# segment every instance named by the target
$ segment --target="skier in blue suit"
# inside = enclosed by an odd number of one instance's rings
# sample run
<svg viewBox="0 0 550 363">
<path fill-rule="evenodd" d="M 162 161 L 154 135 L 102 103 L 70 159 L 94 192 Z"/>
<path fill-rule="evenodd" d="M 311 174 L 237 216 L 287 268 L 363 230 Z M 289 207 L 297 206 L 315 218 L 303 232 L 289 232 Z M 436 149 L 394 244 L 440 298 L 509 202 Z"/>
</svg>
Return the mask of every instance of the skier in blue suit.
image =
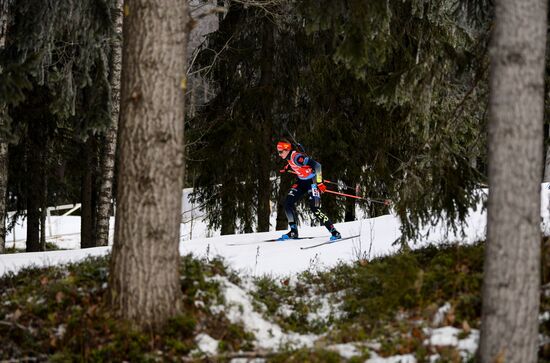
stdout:
<svg viewBox="0 0 550 363">
<path fill-rule="evenodd" d="M 289 232 L 281 236 L 280 240 L 293 239 L 299 239 L 295 207 L 295 203 L 308 192 L 309 205 L 312 212 L 331 233 L 331 240 L 336 240 L 341 238 L 341 234 L 336 230 L 333 224 L 330 220 L 320 209 L 320 194 L 326 190 L 326 186 L 323 183 L 321 168 L 321 164 L 304 154 L 294 150 L 290 142 L 285 140 L 277 142 L 277 150 L 280 157 L 288 162 L 287 167 L 291 168 L 298 178 L 297 182 L 291 188 L 286 198 L 284 207 L 290 228 Z"/>
</svg>

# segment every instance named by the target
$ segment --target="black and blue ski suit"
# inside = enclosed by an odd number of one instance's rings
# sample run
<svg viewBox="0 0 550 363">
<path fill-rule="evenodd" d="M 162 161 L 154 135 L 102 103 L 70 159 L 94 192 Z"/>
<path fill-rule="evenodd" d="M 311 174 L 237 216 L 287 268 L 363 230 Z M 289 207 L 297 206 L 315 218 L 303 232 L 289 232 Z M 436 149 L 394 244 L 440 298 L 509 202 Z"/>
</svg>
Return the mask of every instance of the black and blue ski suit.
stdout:
<svg viewBox="0 0 550 363">
<path fill-rule="evenodd" d="M 301 199 L 308 192 L 309 207 L 318 220 L 332 233 L 336 232 L 332 222 L 320 209 L 320 192 L 317 187 L 317 183 L 323 183 L 321 164 L 304 154 L 296 151 L 291 151 L 286 158 L 289 166 L 298 178 L 297 182 L 293 184 L 286 198 L 284 205 L 285 212 L 292 232 L 295 231 L 297 236 L 297 218 L 295 208 L 295 203 Z"/>
</svg>

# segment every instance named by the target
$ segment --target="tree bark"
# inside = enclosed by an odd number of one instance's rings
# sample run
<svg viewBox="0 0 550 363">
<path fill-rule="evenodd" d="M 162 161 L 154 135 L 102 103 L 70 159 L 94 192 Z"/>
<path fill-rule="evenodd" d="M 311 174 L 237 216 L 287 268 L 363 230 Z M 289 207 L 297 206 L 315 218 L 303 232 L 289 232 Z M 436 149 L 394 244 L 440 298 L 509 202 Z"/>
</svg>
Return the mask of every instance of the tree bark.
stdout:
<svg viewBox="0 0 550 363">
<path fill-rule="evenodd" d="M 100 185 L 97 218 L 96 241 L 96 246 L 107 246 L 109 239 L 109 224 L 111 212 L 111 201 L 113 198 L 113 184 L 115 165 L 115 157 L 116 151 L 120 104 L 120 84 L 121 62 L 122 32 L 122 15 L 123 7 L 122 0 L 117 0 L 117 7 L 120 11 L 117 18 L 117 33 L 120 37 L 114 40 L 112 49 L 110 78 L 112 99 L 111 121 L 111 125 L 105 135 L 105 141 L 103 145 L 101 158 L 100 175 L 101 184 Z"/>
<path fill-rule="evenodd" d="M 114 242 L 110 270 L 110 303 L 116 315 L 134 322 L 139 327 L 156 329 L 181 311 L 182 303 L 179 276 L 179 235 L 181 218 L 183 175 L 184 98 L 185 90 L 186 52 L 190 22 L 187 0 L 137 0 L 124 2 L 123 59 L 121 87 L 120 151 L 118 163 L 117 205 Z"/>
<path fill-rule="evenodd" d="M 547 4 L 545 0 L 500 0 L 495 3 L 496 21 L 492 40 L 490 90 L 489 153 L 489 187 L 487 243 L 485 252 L 482 313 L 482 329 L 479 352 L 481 361 L 487 363 L 499 362 L 516 363 L 536 362 L 540 279 L 540 188 L 543 148 L 544 61 L 545 57 Z"/>
</svg>

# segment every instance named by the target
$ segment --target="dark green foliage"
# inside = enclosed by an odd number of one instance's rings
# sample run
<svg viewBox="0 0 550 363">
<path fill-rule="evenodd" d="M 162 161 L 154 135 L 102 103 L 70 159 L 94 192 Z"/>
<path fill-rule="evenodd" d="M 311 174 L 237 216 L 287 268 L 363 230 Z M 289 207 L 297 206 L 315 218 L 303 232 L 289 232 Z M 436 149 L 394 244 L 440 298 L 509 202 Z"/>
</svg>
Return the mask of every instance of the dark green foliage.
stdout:
<svg viewBox="0 0 550 363">
<path fill-rule="evenodd" d="M 267 361 L 271 363 L 337 363 L 342 361 L 341 357 L 338 353 L 331 351 L 321 349 L 312 351 L 307 349 L 301 349 L 303 350 L 292 351 L 276 355 L 274 357 L 270 357 Z"/>
<path fill-rule="evenodd" d="M 2 302 L 0 309 L 0 333 L 3 338 L 0 350 L 0 359 L 35 357 L 53 362 L 82 361 L 98 362 L 113 361 L 151 362 L 156 361 L 177 361 L 197 348 L 194 339 L 199 330 L 220 340 L 220 346 L 227 352 L 252 350 L 254 336 L 239 325 L 230 323 L 223 313 L 216 315 L 210 313 L 209 307 L 224 302 L 217 283 L 210 281 L 213 276 L 226 276 L 236 282 L 237 278 L 222 261 L 217 259 L 210 262 L 196 260 L 189 255 L 182 258 L 182 289 L 185 295 L 184 313 L 171 319 L 160 333 L 155 335 L 135 329 L 129 322 L 116 320 L 105 306 L 108 277 L 108 257 L 92 258 L 66 267 L 28 268 L 21 271 L 16 275 L 8 274 L 0 278 L 0 290 Z M 201 299 L 205 305 L 194 304 Z"/>
<path fill-rule="evenodd" d="M 329 345 L 343 343 L 379 342 L 378 355 L 414 354 L 419 362 L 438 352 L 444 361 L 455 361 L 458 351 L 451 347 L 435 349 L 424 344 L 426 337 L 423 328 L 429 326 L 438 308 L 447 302 L 453 307 L 444 318 L 443 325 L 451 325 L 463 329 L 461 340 L 468 334 L 464 327 L 466 323 L 473 328 L 479 328 L 481 308 L 480 302 L 484 243 L 471 246 L 457 245 L 431 246 L 370 261 L 361 260 L 351 265 L 340 265 L 330 270 L 304 273 L 294 280 L 265 277 L 256 279 L 256 288 L 253 294 L 258 308 L 269 319 L 289 331 L 323 334 L 322 346 L 296 350 L 286 347 L 266 357 L 270 362 L 323 362 L 342 361 L 342 357 L 326 349 Z M 185 308 L 182 315 L 173 318 L 160 333 L 153 335 L 135 330 L 129 323 L 115 319 L 104 306 L 108 271 L 108 257 L 90 259 L 67 267 L 30 268 L 0 277 L 0 333 L 3 339 L 0 348 L 0 359 L 32 357 L 55 362 L 74 361 L 179 361 L 197 348 L 194 339 L 199 332 L 205 332 L 219 341 L 220 360 L 225 359 L 223 353 L 253 350 L 254 336 L 240 325 L 229 323 L 223 311 L 213 314 L 210 307 L 222 304 L 223 298 L 216 276 L 224 276 L 236 283 L 242 283 L 221 259 L 198 260 L 189 255 L 182 258 L 180 269 Z M 547 239 L 543 244 L 543 265 L 540 332 L 548 336 L 549 326 L 548 309 L 550 302 L 547 291 L 550 249 Z M 338 313 L 321 324 L 312 323 L 306 315 L 318 313 L 322 299 L 328 299 Z M 352 361 L 364 361 L 373 349 L 364 346 Z M 549 357 L 550 347 L 542 345 L 538 356 L 543 361 Z M 280 314 L 282 306 L 293 313 Z"/>
<path fill-rule="evenodd" d="M 430 246 L 411 252 L 404 252 L 397 255 L 372 261 L 363 266 L 342 266 L 334 271 L 327 278 L 347 283 L 343 287 L 351 288 L 344 299 L 343 307 L 349 319 L 361 319 L 368 327 L 383 324 L 384 320 L 391 319 L 398 309 L 413 310 L 430 310 L 432 304 L 439 306 L 446 302 L 451 302 L 461 321 L 476 322 L 480 315 L 481 303 L 480 292 L 481 294 L 483 244 L 474 246 L 449 246 L 441 248 Z M 328 280 L 328 286 L 336 283 Z"/>
<path fill-rule="evenodd" d="M 417 0 L 395 2 L 350 0 L 342 1 L 323 1 L 281 2 L 270 9 L 275 16 L 269 69 L 275 76 L 268 89 L 262 88 L 260 80 L 265 72 L 263 54 L 266 14 L 259 9 L 232 4 L 218 31 L 209 36 L 208 47 L 198 55 L 196 67 L 219 86 L 219 93 L 191 123 L 191 135 L 205 135 L 192 151 L 194 158 L 207 161 L 191 165 L 199 175 L 198 200 L 207 203 L 207 216 L 212 226 L 221 226 L 225 208 L 233 208 L 233 224 L 237 220 L 246 225 L 255 208 L 250 197 L 256 193 L 259 164 L 274 163 L 264 156 L 258 160 L 256 156 L 269 140 L 259 136 L 260 125 L 266 125 L 264 114 L 270 113 L 272 149 L 276 139 L 291 133 L 323 167 L 324 178 L 343 181 L 353 188 L 360 183 L 360 193 L 372 198 L 392 200 L 394 209 L 402 220 L 403 241 L 417 235 L 419 226 L 444 220 L 453 228 L 480 199 L 474 191 L 484 179 L 485 142 L 484 133 L 487 87 L 486 33 L 491 19 L 482 17 L 480 22 L 468 23 L 471 7 L 463 7 L 458 1 L 444 0 L 428 3 Z M 343 220 L 345 200 L 325 195 L 322 208 L 336 221 Z M 386 206 L 363 205 L 371 216 L 389 212 Z M 278 170 L 283 162 L 275 159 L 273 170 Z"/>
<path fill-rule="evenodd" d="M 225 272 L 227 268 L 223 265 L 223 261 L 216 259 L 212 265 L 205 265 L 202 261 L 195 259 L 190 255 L 183 257 L 183 262 L 181 266 L 181 273 L 182 277 L 181 282 L 182 289 L 186 303 L 186 305 L 193 306 L 193 305 L 197 299 L 197 294 L 201 293 L 201 300 L 208 305 L 217 300 L 223 300 L 223 296 L 219 296 L 219 285 L 217 282 L 208 280 L 207 278 Z"/>
<path fill-rule="evenodd" d="M 197 117 L 189 122 L 189 140 L 197 140 L 190 151 L 193 160 L 190 165 L 197 177 L 195 181 L 196 200 L 205 205 L 210 228 L 221 228 L 223 234 L 233 233 L 237 230 L 251 232 L 258 223 L 256 215 L 259 201 L 258 195 L 263 188 L 270 188 L 269 176 L 272 169 L 272 113 L 273 103 L 280 95 L 274 94 L 280 81 L 278 69 L 272 53 L 266 50 L 265 37 L 274 32 L 270 19 L 265 17 L 262 11 L 253 7 L 245 9 L 242 5 L 231 3 L 230 11 L 220 24 L 220 30 L 210 35 L 208 48 L 199 53 L 194 68 L 204 70 L 202 75 L 211 79 L 221 91 Z M 223 52 L 223 62 L 217 61 L 216 52 Z M 261 188 L 261 183 L 267 181 L 266 185 Z M 265 76 L 274 73 L 277 77 Z"/>
<path fill-rule="evenodd" d="M 483 244 L 479 243 L 473 246 L 448 245 L 439 247 L 429 246 L 413 251 L 400 253 L 368 262 L 362 261 L 352 265 L 342 264 L 328 271 L 303 273 L 293 285 L 283 284 L 276 280 L 266 277 L 256 280 L 257 289 L 253 295 L 267 307 L 266 314 L 276 316 L 279 324 L 289 330 L 303 332 L 309 331 L 320 332 L 330 327 L 332 338 L 339 342 L 361 341 L 385 331 L 388 324 L 399 324 L 400 319 L 396 315 L 399 310 L 409 317 L 424 317 L 427 321 L 431 320 L 436 308 L 448 302 L 453 306 L 454 315 L 454 324 L 459 325 L 466 321 L 473 326 L 478 326 L 481 310 L 481 290 L 483 259 Z M 317 296 L 329 298 L 331 305 L 338 306 L 343 314 L 339 318 L 333 317 L 321 325 L 309 324 L 304 320 L 297 324 L 294 319 L 302 307 L 301 302 L 306 304 L 307 313 L 314 313 L 319 308 Z M 283 316 L 279 315 L 278 309 L 283 305 L 291 306 L 294 314 Z M 405 331 L 411 327 L 405 326 Z"/>
<path fill-rule="evenodd" d="M 111 121 L 111 101 L 109 60 L 111 56 L 111 49 L 115 36 L 114 19 L 118 12 L 115 0 L 102 0 L 41 2 L 0 0 L 2 12 L 0 28 L 6 43 L 0 49 L 0 110 L 7 110 L 2 115 L 0 136 L 14 145 L 10 148 L 9 177 L 9 210 L 26 210 L 30 227 L 37 224 L 38 209 L 55 204 L 76 203 L 81 200 L 80 186 L 83 169 L 94 171 L 93 165 L 82 164 L 81 144 L 87 139 L 106 129 Z M 36 249 L 37 227 L 28 233 L 29 248 Z"/>
<path fill-rule="evenodd" d="M 308 315 L 321 307 L 314 294 L 314 290 L 311 286 L 303 284 L 298 284 L 292 288 L 279 284 L 278 279 L 267 276 L 255 279 L 256 290 L 252 292 L 252 295 L 257 301 L 262 303 L 262 306 L 258 306 L 259 311 L 265 310 L 264 315 L 274 318 L 281 327 L 287 331 L 293 331 L 301 333 L 314 333 L 319 334 L 325 331 L 332 320 L 330 319 L 324 320 L 320 319 L 310 320 Z M 289 310 L 290 314 L 284 314 L 280 309 L 283 308 Z"/>
<path fill-rule="evenodd" d="M 302 274 L 290 285 L 287 280 L 278 280 L 264 277 L 256 280 L 257 290 L 253 296 L 266 305 L 268 313 L 275 317 L 278 323 L 290 330 L 297 331 L 316 331 L 314 326 L 306 324 L 298 327 L 291 324 L 292 318 L 282 316 L 277 312 L 282 305 L 292 306 L 291 301 L 306 300 L 310 295 L 309 313 L 315 313 L 318 308 L 313 301 L 327 298 L 340 314 L 333 317 L 323 329 L 327 334 L 325 339 L 327 345 L 341 343 L 375 341 L 380 343 L 380 347 L 375 349 L 377 354 L 384 357 L 399 354 L 413 354 L 418 361 L 425 361 L 431 355 L 437 352 L 443 361 L 457 361 L 458 350 L 452 347 L 434 349 L 423 342 L 427 337 L 422 328 L 431 326 L 436 310 L 448 301 L 452 308 L 444 317 L 442 324 L 455 326 L 461 329 L 468 325 L 473 328 L 479 328 L 481 309 L 481 290 L 483 259 L 483 242 L 472 246 L 448 245 L 426 247 L 370 261 L 361 260 L 352 265 L 342 264 L 328 271 L 313 272 L 309 271 Z M 317 349 L 298 351 L 292 351 L 276 356 L 273 360 L 307 356 L 310 362 L 324 362 L 333 358 L 329 355 L 324 355 Z M 367 358 L 369 349 L 364 347 L 363 361 Z M 465 329 L 461 339 L 469 335 Z"/>
<path fill-rule="evenodd" d="M 480 200 L 473 191 L 483 176 L 473 167 L 478 158 L 484 159 L 483 131 L 486 96 L 484 66 L 486 37 L 476 38 L 469 29 L 461 25 L 460 19 L 452 10 L 457 2 L 443 0 L 429 3 L 414 0 L 398 2 L 349 0 L 340 2 L 324 1 L 306 1 L 300 3 L 305 15 L 307 33 L 328 39 L 328 45 L 318 59 L 329 63 L 322 70 L 335 70 L 323 77 L 331 82 L 331 92 L 317 92 L 318 101 L 312 107 L 317 128 L 336 130 L 335 136 L 314 134 L 315 138 L 325 141 L 318 148 L 334 153 L 327 159 L 345 160 L 342 164 L 364 168 L 361 180 L 370 193 L 392 199 L 395 209 L 403 223 L 402 232 L 405 239 L 416 235 L 418 226 L 442 219 L 453 225 L 456 219 L 462 220 L 470 207 Z M 321 85 L 314 83 L 315 77 L 310 77 L 314 89 L 324 89 Z M 345 171 L 341 169 L 335 174 L 342 175 Z"/>
<path fill-rule="evenodd" d="M 111 40 L 115 35 L 113 21 L 115 2 L 111 0 L 67 1 L 58 1 L 54 3 L 38 3 L 31 1 L 11 1 L 3 0 L 0 7 L 7 7 L 8 19 L 6 34 L 6 46 L 0 54 L 2 75 L 11 79 L 12 84 L 11 88 L 1 88 L 0 101 L 5 104 L 16 105 L 27 97 L 24 93 L 31 83 L 35 86 L 45 86 L 53 96 L 44 109 L 58 119 L 57 123 L 66 127 L 71 126 L 80 135 L 85 135 L 86 131 L 91 128 L 98 130 L 106 127 L 110 121 L 110 93 L 108 61 L 111 47 Z M 85 111 L 79 106 L 81 102 L 85 103 Z"/>
</svg>

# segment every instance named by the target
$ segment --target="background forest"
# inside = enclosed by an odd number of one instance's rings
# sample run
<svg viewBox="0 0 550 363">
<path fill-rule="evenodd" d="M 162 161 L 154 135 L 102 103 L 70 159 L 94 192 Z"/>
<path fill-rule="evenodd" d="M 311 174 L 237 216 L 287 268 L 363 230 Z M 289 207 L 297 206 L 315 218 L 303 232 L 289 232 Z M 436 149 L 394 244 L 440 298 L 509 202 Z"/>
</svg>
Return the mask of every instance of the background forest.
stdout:
<svg viewBox="0 0 550 363">
<path fill-rule="evenodd" d="M 550 161 L 547 83 L 550 63 L 535 45 L 513 52 L 506 49 L 504 19 L 529 19 L 510 0 L 497 1 L 445 0 L 342 0 L 169 0 L 163 1 L 77 0 L 42 2 L 27 0 L 0 0 L 0 253 L 7 252 L 5 236 L 18 220 L 26 220 L 26 252 L 45 251 L 48 206 L 81 204 L 81 248 L 109 245 L 109 217 L 117 215 L 106 301 L 116 315 L 155 332 L 192 303 L 182 298 L 181 279 L 175 272 L 180 263 L 176 240 L 181 220 L 181 187 L 193 189 L 191 200 L 205 210 L 208 227 L 224 235 L 285 230 L 288 224 L 282 205 L 293 177 L 280 171 L 284 165 L 276 155 L 275 144 L 282 138 L 290 141 L 323 165 L 323 174 L 331 183 L 331 189 L 360 196 L 361 200 L 324 195 L 323 210 L 336 222 L 357 220 L 356 212 L 361 209 L 368 218 L 394 213 L 401 222 L 401 238 L 395 242 L 405 251 L 420 235 L 423 226 L 442 223 L 455 232 L 460 232 L 460 222 L 483 201 L 479 189 L 489 187 L 491 175 L 503 185 L 508 175 L 522 175 L 532 182 L 524 203 L 535 209 L 533 188 L 550 179 Z M 499 99 L 499 69 L 537 65 L 541 58 L 545 66 L 544 79 L 534 69 L 515 78 L 527 82 L 529 110 L 517 116 L 510 100 L 521 96 Z M 491 119 L 537 120 L 544 110 L 544 125 L 518 128 L 534 135 L 511 155 L 498 148 L 499 128 L 491 129 Z M 540 253 L 534 256 L 532 243 L 518 259 L 538 262 L 523 269 L 538 277 Z M 546 1 L 524 0 L 536 9 L 529 14 L 547 14 Z M 538 228 L 538 216 L 525 216 L 519 202 L 516 215 Z M 500 174 L 497 166 L 504 158 L 516 173 Z M 300 208 L 301 224 L 315 224 L 306 208 Z M 483 361 L 488 359 L 491 338 L 482 338 Z M 548 43 L 535 29 L 531 42 Z M 509 179 L 510 186 L 523 185 L 520 177 Z M 488 271 L 504 264 L 485 262 Z M 538 110 L 536 101 L 543 95 L 544 109 Z M 528 149 L 525 163 L 515 161 Z M 528 242 L 533 235 L 527 233 L 518 237 Z M 277 216 L 275 225 L 269 223 L 274 210 Z M 509 8 L 521 15 L 507 17 Z M 529 305 L 524 311 L 538 310 L 538 306 Z M 539 143 L 544 126 L 544 148 Z M 477 301 L 474 308 L 480 314 L 481 303 Z M 149 249 L 151 239 L 157 248 Z"/>
<path fill-rule="evenodd" d="M 275 158 L 274 145 L 280 137 L 299 143 L 322 164 L 325 176 L 372 200 L 361 205 L 372 217 L 388 211 L 379 201 L 390 199 L 403 222 L 405 237 L 413 237 L 421 223 L 428 223 L 444 216 L 451 223 L 464 217 L 466 210 L 477 202 L 473 189 L 486 182 L 487 56 L 490 23 L 489 5 L 448 0 L 431 2 L 407 1 L 392 4 L 383 1 L 315 2 L 268 1 L 259 3 L 238 1 L 218 5 L 197 3 L 198 23 L 208 21 L 207 27 L 217 27 L 189 56 L 186 187 L 195 187 L 197 201 L 206 205 L 209 224 L 227 234 L 239 231 L 268 231 L 271 202 L 280 211 L 276 229 L 287 228 L 281 205 L 290 179 L 277 173 L 281 166 Z M 111 100 L 117 95 L 116 20 L 120 13 L 115 1 L 65 2 L 42 8 L 34 3 L 3 1 L 4 14 L 1 95 L 4 101 L 3 134 L 8 145 L 7 210 L 17 210 L 28 219 L 28 251 L 44 249 L 39 237 L 42 206 L 82 202 L 83 246 L 105 245 L 106 238 L 97 235 L 95 225 L 105 219 L 102 180 L 112 178 L 101 164 L 113 156 L 109 126 L 116 123 L 118 112 Z M 330 197 L 324 199 L 324 209 L 337 221 L 354 220 L 354 200 Z M 204 9 L 217 10 L 223 5 L 221 16 L 205 16 Z M 66 21 L 57 21 L 68 13 L 76 15 Z"/>
</svg>

